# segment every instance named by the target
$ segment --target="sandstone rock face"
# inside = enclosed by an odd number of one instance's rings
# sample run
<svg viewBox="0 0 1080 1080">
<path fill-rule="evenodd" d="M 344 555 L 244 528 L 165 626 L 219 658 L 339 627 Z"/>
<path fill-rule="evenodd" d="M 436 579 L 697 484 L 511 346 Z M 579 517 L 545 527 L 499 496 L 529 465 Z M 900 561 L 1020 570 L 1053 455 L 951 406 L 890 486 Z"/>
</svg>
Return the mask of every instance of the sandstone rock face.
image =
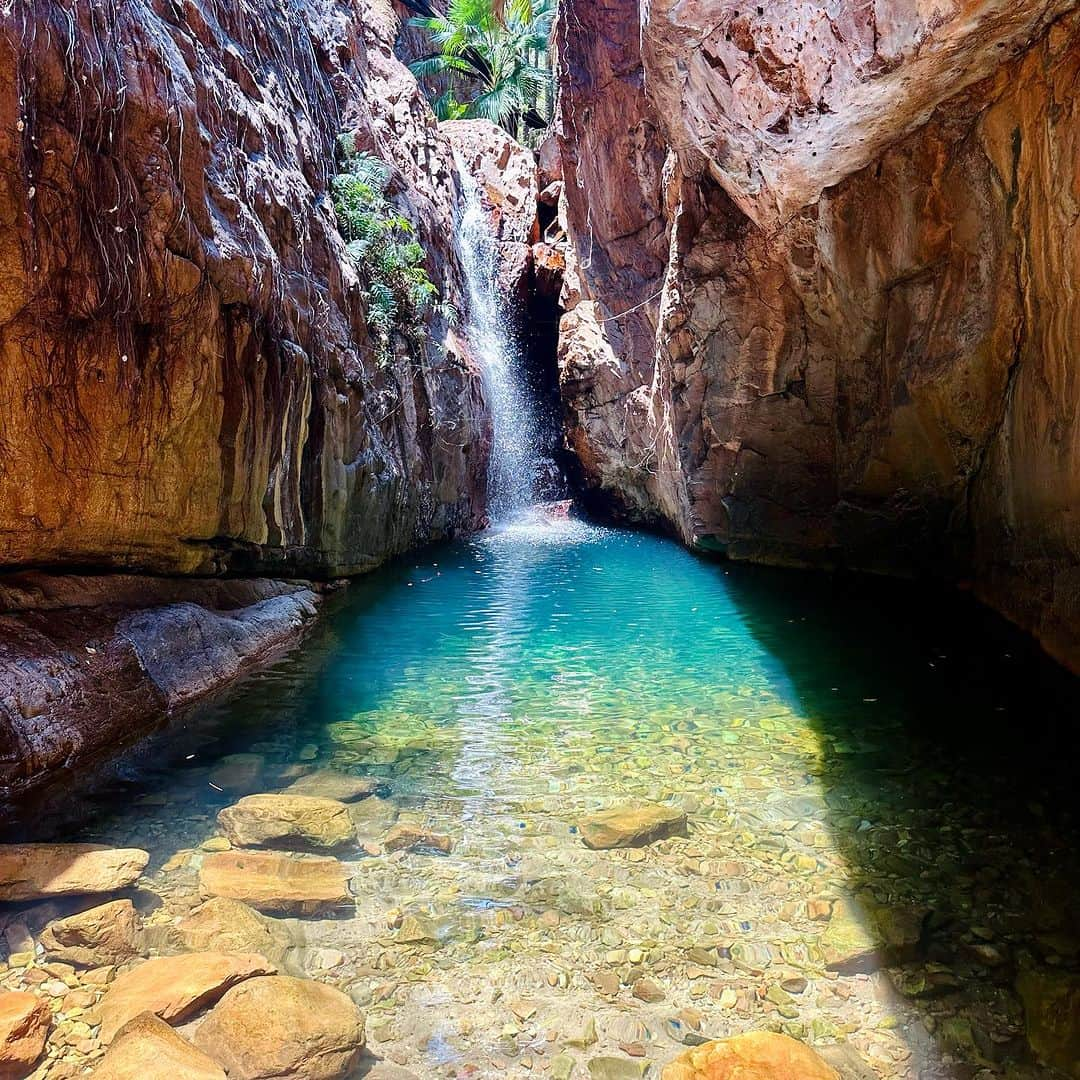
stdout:
<svg viewBox="0 0 1080 1080">
<path fill-rule="evenodd" d="M 89 844 L 45 844 L 0 845 L 0 900 L 7 902 L 33 900 L 57 896 L 108 893 L 127 887 L 136 881 L 149 860 L 148 852 L 138 849 L 115 849 Z"/>
<path fill-rule="evenodd" d="M 273 974 L 276 968 L 263 957 L 255 954 L 233 954 L 206 952 L 150 959 L 117 977 L 100 1003 L 102 1042 L 109 1043 L 121 1027 L 144 1012 L 149 1012 L 170 1023 L 180 1021 L 192 1016 L 219 998 L 226 990 L 245 979 Z"/>
<path fill-rule="evenodd" d="M 384 368 L 372 357 L 360 288 L 336 228 L 328 190 L 340 131 L 392 165 L 392 196 L 418 227 L 433 278 L 450 301 L 459 299 L 460 271 L 453 245 L 454 171 L 451 150 L 392 44 L 398 27 L 389 0 L 344 0 L 302 5 L 123 5 L 103 28 L 92 5 L 68 10 L 33 0 L 0 13 L 0 330 L 0 565 L 63 565 L 174 573 L 266 570 L 320 578 L 363 571 L 416 542 L 475 525 L 482 515 L 488 435 L 477 371 L 446 322 L 435 319 L 424 356 L 404 354 Z"/>
<path fill-rule="evenodd" d="M 304 1080 L 337 1080 L 349 1075 L 364 1048 L 364 1020 L 348 996 L 331 987 L 312 981 L 283 977 L 250 980 L 226 994 L 195 1033 L 196 1045 L 224 1065 L 230 1078 L 237 1080 L 270 1080 L 286 1076 Z"/>
<path fill-rule="evenodd" d="M 668 806 L 655 804 L 637 807 L 616 807 L 596 812 L 586 816 L 578 823 L 581 836 L 586 846 L 593 849 L 607 849 L 645 846 L 658 840 L 677 835 L 686 835 L 687 819 L 683 812 Z"/>
<path fill-rule="evenodd" d="M 0 1079 L 5 1080 L 19 1080 L 30 1073 L 43 1051 L 52 1021 L 52 1014 L 47 1001 L 32 994 L 21 992 L 0 992 Z"/>
<path fill-rule="evenodd" d="M 686 1051 L 663 1069 L 661 1080 L 839 1080 L 839 1074 L 808 1047 L 789 1036 L 767 1032 L 751 1032 L 726 1039 L 710 1042 Z"/>
<path fill-rule="evenodd" d="M 40 942 L 51 960 L 84 967 L 97 967 L 121 963 L 132 958 L 138 953 L 140 927 L 139 919 L 131 900 L 117 900 L 70 916 L 49 924 L 41 933 Z"/>
<path fill-rule="evenodd" d="M 500 291 L 504 298 L 525 298 L 532 261 L 531 245 L 537 238 L 537 166 L 533 154 L 514 140 L 505 130 L 488 120 L 449 120 L 440 125 L 440 130 L 449 140 L 460 163 L 478 185 L 483 203 L 489 211 L 498 249 Z"/>
<path fill-rule="evenodd" d="M 219 812 L 218 824 L 233 845 L 241 847 L 274 847 L 297 848 L 309 847 L 331 849 L 355 842 L 356 836 L 346 805 L 336 800 L 313 796 L 281 793 L 250 795 Z"/>
<path fill-rule="evenodd" d="M 570 241 L 560 362 L 570 438 L 591 489 L 630 519 L 671 527 L 688 543 L 741 558 L 785 564 L 832 564 L 971 579 L 979 596 L 1037 635 L 1053 655 L 1080 667 L 1080 530 L 1075 521 L 1080 443 L 1072 385 L 1080 310 L 1068 285 L 1080 272 L 1073 189 L 1077 182 L 1077 101 L 1068 89 L 1080 66 L 1076 3 L 834 4 L 829 9 L 790 0 L 720 10 L 702 0 L 659 0 L 642 9 L 630 0 L 599 0 L 559 23 L 564 213 Z"/>
<path fill-rule="evenodd" d="M 117 1033 L 104 1057 L 92 1074 L 97 1080 L 226 1080 L 222 1067 L 178 1034 L 166 1023 L 150 1012 L 145 1012 L 126 1023 Z"/>
<path fill-rule="evenodd" d="M 354 903 L 348 888 L 346 868 L 334 858 L 310 855 L 297 855 L 266 851 L 229 851 L 205 856 L 200 871 L 200 886 L 204 895 L 222 897 L 241 901 L 262 912 L 291 915 L 311 915 L 329 912 Z"/>
</svg>

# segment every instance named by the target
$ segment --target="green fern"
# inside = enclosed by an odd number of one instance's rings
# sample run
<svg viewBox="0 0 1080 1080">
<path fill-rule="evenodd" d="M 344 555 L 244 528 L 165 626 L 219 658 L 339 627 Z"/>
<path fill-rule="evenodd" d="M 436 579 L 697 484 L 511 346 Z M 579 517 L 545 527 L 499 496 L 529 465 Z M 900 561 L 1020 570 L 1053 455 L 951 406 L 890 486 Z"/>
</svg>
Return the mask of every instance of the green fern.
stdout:
<svg viewBox="0 0 1080 1080">
<path fill-rule="evenodd" d="M 349 258 L 354 263 L 362 281 L 366 317 L 379 363 L 385 365 L 393 361 L 395 333 L 403 336 L 418 352 L 424 348 L 425 322 L 432 313 L 445 317 L 437 287 L 430 281 L 425 267 L 426 253 L 416 237 L 414 225 L 396 209 L 385 194 L 392 175 L 387 164 L 372 155 L 357 152 L 351 136 L 342 135 L 337 144 L 342 170 L 331 181 L 331 198 Z"/>
</svg>

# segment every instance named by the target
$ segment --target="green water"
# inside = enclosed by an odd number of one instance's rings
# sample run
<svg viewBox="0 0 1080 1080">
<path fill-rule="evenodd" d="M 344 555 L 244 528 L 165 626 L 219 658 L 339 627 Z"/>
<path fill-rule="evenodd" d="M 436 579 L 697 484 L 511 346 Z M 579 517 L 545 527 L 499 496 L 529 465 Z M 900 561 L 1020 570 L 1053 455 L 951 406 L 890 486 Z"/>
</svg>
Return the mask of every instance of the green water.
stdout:
<svg viewBox="0 0 1080 1080">
<path fill-rule="evenodd" d="M 38 839 L 53 834 L 147 847 L 153 855 L 143 902 L 150 924 L 166 926 L 198 902 L 198 846 L 216 833 L 215 813 L 244 793 L 276 790 L 314 766 L 386 778 L 390 797 L 365 803 L 368 852 L 351 851 L 357 910 L 299 924 L 297 964 L 365 1000 L 373 1054 L 425 1076 L 543 1075 L 553 1057 L 567 1053 L 582 1074 L 597 1055 L 663 1063 L 678 1051 L 688 1025 L 712 1037 L 768 1026 L 827 1048 L 844 1042 L 881 1077 L 1051 1077 L 1030 1049 L 1015 981 L 1021 970 L 1051 979 L 1078 967 L 1074 685 L 1016 635 L 963 599 L 926 596 L 906 585 L 834 581 L 700 560 L 671 542 L 643 534 L 530 518 L 515 525 L 429 552 L 353 584 L 302 651 L 143 744 L 106 772 L 29 815 L 12 831 Z M 587 851 L 575 824 L 589 810 L 637 800 L 664 802 L 687 811 L 690 833 L 640 851 Z M 876 972 L 838 975 L 825 969 L 829 906 L 848 899 L 877 940 L 895 939 Z M 378 840 L 395 819 L 452 837 L 452 854 L 379 853 Z M 403 913 L 431 918 L 437 942 L 404 942 L 396 928 Z M 238 754 L 247 779 L 217 791 L 221 760 Z M 633 996 L 641 978 L 657 984 L 661 1001 Z"/>
</svg>

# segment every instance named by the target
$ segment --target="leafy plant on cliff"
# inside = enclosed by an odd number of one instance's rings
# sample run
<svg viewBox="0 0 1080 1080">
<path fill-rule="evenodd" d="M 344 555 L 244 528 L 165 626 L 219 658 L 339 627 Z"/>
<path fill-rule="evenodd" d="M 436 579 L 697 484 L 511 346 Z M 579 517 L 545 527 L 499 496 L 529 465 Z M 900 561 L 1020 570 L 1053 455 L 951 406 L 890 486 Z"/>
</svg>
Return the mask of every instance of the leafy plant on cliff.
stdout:
<svg viewBox="0 0 1080 1080">
<path fill-rule="evenodd" d="M 438 289 L 429 279 L 425 266 L 425 251 L 416 238 L 415 226 L 388 200 L 386 193 L 391 174 L 386 163 L 369 154 L 357 152 L 351 135 L 341 135 L 337 145 L 342 170 L 331 181 L 331 194 L 339 229 L 363 284 L 367 321 L 375 342 L 376 358 L 384 365 L 393 361 L 393 334 L 400 333 L 417 349 L 423 348 L 426 319 L 440 306 Z"/>
<path fill-rule="evenodd" d="M 548 49 L 557 0 L 450 0 L 444 14 L 433 9 L 430 0 L 405 0 L 407 6 L 418 13 L 409 23 L 427 31 L 435 51 L 409 65 L 420 82 L 435 79 L 448 87 L 431 101 L 438 119 L 485 118 L 501 125 L 514 136 L 523 137 L 527 128 L 542 129 L 548 125 L 552 79 Z"/>
</svg>

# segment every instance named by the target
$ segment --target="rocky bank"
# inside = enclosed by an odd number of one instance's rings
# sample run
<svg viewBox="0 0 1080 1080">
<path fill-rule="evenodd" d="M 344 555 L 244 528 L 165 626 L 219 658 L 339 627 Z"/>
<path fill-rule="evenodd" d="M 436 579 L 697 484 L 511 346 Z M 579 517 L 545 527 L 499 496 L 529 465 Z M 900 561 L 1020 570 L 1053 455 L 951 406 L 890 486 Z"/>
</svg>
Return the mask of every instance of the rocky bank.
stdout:
<svg viewBox="0 0 1080 1080">
<path fill-rule="evenodd" d="M 442 299 L 463 310 L 454 224 L 459 185 L 452 148 L 393 47 L 399 24 L 389 0 L 336 0 L 302 5 L 82 1 L 66 6 L 42 2 L 0 6 L 0 570 L 17 575 L 3 584 L 0 754 L 6 763 L 0 782 L 24 783 L 144 732 L 148 718 L 207 691 L 296 640 L 319 599 L 307 582 L 361 573 L 413 545 L 482 524 L 490 433 L 477 365 L 443 314 L 433 318 L 423 350 L 398 342 L 390 363 L 372 349 L 357 272 L 346 255 L 329 195 L 341 132 L 392 168 L 388 196 L 414 224 Z M 182 578 L 259 575 L 250 584 L 225 588 Z"/>
<path fill-rule="evenodd" d="M 571 440 L 590 488 L 630 520 L 664 524 L 693 546 L 766 563 L 845 566 L 971 581 L 979 596 L 1033 633 L 1061 661 L 1080 667 L 1077 496 L 1080 432 L 1076 421 L 1077 133 L 1075 82 L 1080 61 L 1080 26 L 1073 2 L 839 3 L 829 6 L 780 0 L 749 7 L 692 1 L 600 0 L 565 4 L 558 28 L 565 221 L 572 246 L 560 347 L 561 378 Z"/>
</svg>

